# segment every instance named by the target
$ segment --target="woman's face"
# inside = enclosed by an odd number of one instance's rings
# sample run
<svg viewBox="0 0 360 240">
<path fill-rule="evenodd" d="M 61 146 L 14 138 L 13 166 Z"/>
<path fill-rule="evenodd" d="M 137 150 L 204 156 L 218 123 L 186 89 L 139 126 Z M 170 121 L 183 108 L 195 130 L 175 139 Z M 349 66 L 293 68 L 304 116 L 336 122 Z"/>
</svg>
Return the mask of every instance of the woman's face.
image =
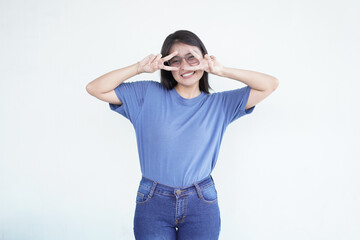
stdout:
<svg viewBox="0 0 360 240">
<path fill-rule="evenodd" d="M 202 70 L 191 71 L 185 70 L 184 69 L 185 66 L 191 66 L 188 62 L 183 59 L 180 58 L 180 63 L 179 70 L 175 71 L 171 71 L 174 78 L 178 83 L 186 86 L 199 85 L 199 81 L 203 75 L 204 71 Z M 198 47 L 189 45 L 182 43 L 175 43 L 171 48 L 169 52 L 169 54 L 170 54 L 176 51 L 178 52 L 176 56 L 185 57 L 189 57 L 189 55 L 192 55 L 190 51 L 190 49 L 194 50 L 196 52 L 202 57 L 202 55 L 201 51 Z"/>
</svg>

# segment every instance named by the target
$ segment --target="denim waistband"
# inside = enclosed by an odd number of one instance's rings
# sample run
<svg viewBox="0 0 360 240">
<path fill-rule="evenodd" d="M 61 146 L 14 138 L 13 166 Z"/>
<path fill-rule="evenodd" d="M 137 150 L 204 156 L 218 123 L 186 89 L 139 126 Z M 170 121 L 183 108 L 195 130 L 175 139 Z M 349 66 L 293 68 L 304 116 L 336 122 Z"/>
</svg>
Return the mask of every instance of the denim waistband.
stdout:
<svg viewBox="0 0 360 240">
<path fill-rule="evenodd" d="M 200 191 L 205 188 L 214 184 L 214 180 L 210 174 L 209 176 L 195 183 L 188 187 L 183 188 L 181 187 L 173 187 L 162 184 L 150 179 L 143 176 L 140 182 L 140 185 L 147 188 L 153 192 L 154 193 L 171 196 L 180 196 L 187 195 L 195 193 L 201 193 L 198 191 Z"/>
</svg>

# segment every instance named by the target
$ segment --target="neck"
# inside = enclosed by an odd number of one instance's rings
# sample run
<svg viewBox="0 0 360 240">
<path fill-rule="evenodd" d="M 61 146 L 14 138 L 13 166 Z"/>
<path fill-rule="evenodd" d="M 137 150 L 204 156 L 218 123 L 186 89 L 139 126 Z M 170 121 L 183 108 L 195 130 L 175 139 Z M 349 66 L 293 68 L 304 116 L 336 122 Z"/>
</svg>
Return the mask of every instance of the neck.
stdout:
<svg viewBox="0 0 360 240">
<path fill-rule="evenodd" d="M 198 84 L 196 84 L 192 86 L 186 86 L 179 84 L 178 83 L 175 87 L 176 90 L 179 94 L 181 97 L 189 99 L 194 98 L 200 95 L 201 93 L 200 89 L 199 88 Z"/>
</svg>

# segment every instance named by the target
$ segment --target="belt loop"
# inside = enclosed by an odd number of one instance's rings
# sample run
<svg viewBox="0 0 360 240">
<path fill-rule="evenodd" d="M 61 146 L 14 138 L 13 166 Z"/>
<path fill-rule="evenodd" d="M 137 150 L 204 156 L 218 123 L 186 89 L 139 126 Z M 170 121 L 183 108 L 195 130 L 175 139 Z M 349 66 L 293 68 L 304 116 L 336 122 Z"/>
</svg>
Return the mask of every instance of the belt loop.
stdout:
<svg viewBox="0 0 360 240">
<path fill-rule="evenodd" d="M 196 181 L 194 184 L 198 194 L 199 198 L 202 198 L 201 190 L 198 184 L 197 183 Z"/>
<path fill-rule="evenodd" d="M 157 184 L 157 182 L 155 181 L 153 181 L 153 185 L 149 194 L 149 199 L 152 197 Z"/>
</svg>

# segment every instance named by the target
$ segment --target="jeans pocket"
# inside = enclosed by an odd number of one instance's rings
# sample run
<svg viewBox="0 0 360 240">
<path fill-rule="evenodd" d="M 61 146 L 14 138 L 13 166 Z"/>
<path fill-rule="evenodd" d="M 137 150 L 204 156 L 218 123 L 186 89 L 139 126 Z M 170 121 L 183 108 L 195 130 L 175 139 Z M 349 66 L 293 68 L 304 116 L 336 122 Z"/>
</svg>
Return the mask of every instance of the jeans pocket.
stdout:
<svg viewBox="0 0 360 240">
<path fill-rule="evenodd" d="M 136 201 L 137 204 L 143 204 L 147 202 L 151 199 L 151 188 L 148 186 L 142 185 L 140 184 L 137 192 Z"/>
<path fill-rule="evenodd" d="M 201 189 L 201 196 L 202 194 L 201 200 L 206 203 L 213 203 L 217 202 L 218 198 L 217 193 L 217 191 L 214 184 L 210 184 L 212 185 L 206 187 L 203 189 Z"/>
</svg>

